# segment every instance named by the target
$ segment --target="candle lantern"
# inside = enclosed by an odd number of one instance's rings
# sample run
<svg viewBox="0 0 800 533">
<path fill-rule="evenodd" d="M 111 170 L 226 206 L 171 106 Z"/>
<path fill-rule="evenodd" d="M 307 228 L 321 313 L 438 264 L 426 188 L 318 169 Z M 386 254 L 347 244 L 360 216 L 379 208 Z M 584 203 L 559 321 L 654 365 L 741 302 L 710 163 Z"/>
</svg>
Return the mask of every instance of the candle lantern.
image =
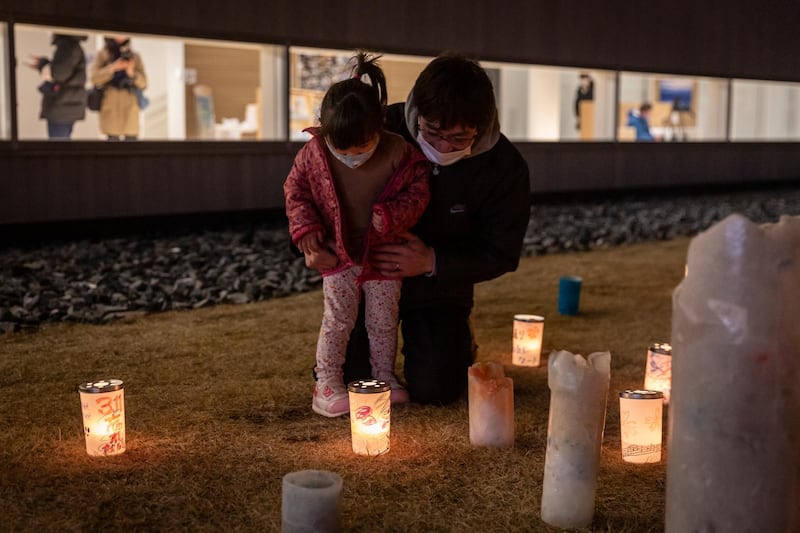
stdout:
<svg viewBox="0 0 800 533">
<path fill-rule="evenodd" d="M 620 393 L 620 420 L 622 455 L 624 461 L 634 463 L 654 463 L 661 461 L 663 395 L 661 391 L 639 390 L 627 390 Z"/>
<path fill-rule="evenodd" d="M 544 317 L 535 315 L 525 314 L 518 314 L 514 316 L 513 329 L 513 364 L 520 366 L 528 366 L 535 367 L 539 366 L 541 353 L 544 322 Z"/>
<path fill-rule="evenodd" d="M 648 349 L 644 384 L 644 390 L 659 391 L 663 393 L 663 402 L 665 405 L 669 403 L 671 384 L 672 349 L 670 344 L 664 343 L 655 343 Z"/>
<path fill-rule="evenodd" d="M 391 409 L 390 396 L 390 386 L 387 382 L 371 379 L 354 381 L 348 384 L 350 411 L 352 447 L 355 454 L 373 456 L 388 452 L 390 445 L 390 413 Z"/>
<path fill-rule="evenodd" d="M 471 445 L 484 446 L 504 448 L 511 448 L 514 444 L 514 411 L 513 382 L 511 378 L 505 376 L 503 366 L 495 362 L 478 362 L 468 368 L 469 433 Z"/>
<path fill-rule="evenodd" d="M 78 388 L 81 402 L 86 449 L 89 456 L 107 456 L 121 454 L 126 450 L 123 381 L 115 379 L 81 383 Z"/>
<path fill-rule="evenodd" d="M 343 481 L 340 475 L 333 472 L 321 470 L 303 470 L 286 474 L 282 481 L 282 504 L 281 508 L 282 522 L 282 533 L 305 533 L 309 532 L 330 533 L 340 531 L 340 504 Z"/>
</svg>

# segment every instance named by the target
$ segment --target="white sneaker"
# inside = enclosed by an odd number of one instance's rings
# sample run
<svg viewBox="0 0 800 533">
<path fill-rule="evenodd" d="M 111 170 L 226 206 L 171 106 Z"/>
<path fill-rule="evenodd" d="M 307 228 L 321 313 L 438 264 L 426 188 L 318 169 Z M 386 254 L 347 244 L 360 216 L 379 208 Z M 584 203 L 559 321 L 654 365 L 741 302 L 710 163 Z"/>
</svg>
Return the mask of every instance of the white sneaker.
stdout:
<svg viewBox="0 0 800 533">
<path fill-rule="evenodd" d="M 409 395 L 407 391 L 397 378 L 394 372 L 385 371 L 381 372 L 377 372 L 375 378 L 376 379 L 387 382 L 390 386 L 391 390 L 390 397 L 391 404 L 399 404 L 408 403 L 410 399 Z"/>
<path fill-rule="evenodd" d="M 312 403 L 312 410 L 321 415 L 328 417 L 337 417 L 349 413 L 349 395 L 341 379 L 333 378 L 326 379 L 318 379 L 314 388 Z"/>
</svg>

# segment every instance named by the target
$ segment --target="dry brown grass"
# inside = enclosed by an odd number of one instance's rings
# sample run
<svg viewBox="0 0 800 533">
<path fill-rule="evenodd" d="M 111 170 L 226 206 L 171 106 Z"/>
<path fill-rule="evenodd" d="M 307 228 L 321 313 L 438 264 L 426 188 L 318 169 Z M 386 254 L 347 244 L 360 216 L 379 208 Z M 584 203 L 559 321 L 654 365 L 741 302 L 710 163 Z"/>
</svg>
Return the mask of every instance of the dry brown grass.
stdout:
<svg viewBox="0 0 800 533">
<path fill-rule="evenodd" d="M 546 366 L 529 370 L 510 366 L 512 314 L 533 313 L 546 316 L 544 352 L 560 348 L 583 354 L 604 350 L 612 351 L 612 375 L 593 530 L 638 533 L 663 530 L 665 465 L 631 466 L 620 458 L 617 391 L 641 386 L 647 345 L 670 338 L 671 291 L 681 279 L 688 239 L 605 250 L 525 259 L 517 272 L 478 286 L 474 318 L 480 359 L 503 362 L 515 385 L 516 446 L 512 451 L 475 448 L 469 444 L 466 400 L 449 407 L 402 406 L 393 410 L 391 452 L 376 458 L 356 457 L 350 450 L 348 418 L 326 419 L 310 411 L 311 367 L 321 312 L 320 291 L 254 304 L 159 314 L 104 326 L 56 325 L 36 332 L 0 336 L 0 531 L 68 531 L 106 528 L 147 531 L 279 531 L 280 523 L 281 477 L 289 471 L 311 468 L 333 470 L 344 477 L 342 520 L 347 531 L 551 531 L 539 516 L 549 401 Z M 127 453 L 117 457 L 93 459 L 85 454 L 76 384 L 101 377 L 117 377 L 126 381 Z M 556 314 L 557 278 L 564 273 L 584 276 L 580 316 L 566 317 Z"/>
</svg>

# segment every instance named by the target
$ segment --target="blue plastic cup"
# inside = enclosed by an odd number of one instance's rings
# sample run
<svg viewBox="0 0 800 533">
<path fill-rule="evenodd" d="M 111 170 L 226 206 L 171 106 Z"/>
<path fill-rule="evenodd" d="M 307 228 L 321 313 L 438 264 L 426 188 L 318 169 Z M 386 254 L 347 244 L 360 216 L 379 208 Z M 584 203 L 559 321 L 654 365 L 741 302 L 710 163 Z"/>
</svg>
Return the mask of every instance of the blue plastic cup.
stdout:
<svg viewBox="0 0 800 533">
<path fill-rule="evenodd" d="M 577 276 L 564 276 L 559 279 L 558 309 L 559 314 L 566 315 L 577 315 L 578 313 L 581 287 L 582 283 L 582 278 Z"/>
</svg>

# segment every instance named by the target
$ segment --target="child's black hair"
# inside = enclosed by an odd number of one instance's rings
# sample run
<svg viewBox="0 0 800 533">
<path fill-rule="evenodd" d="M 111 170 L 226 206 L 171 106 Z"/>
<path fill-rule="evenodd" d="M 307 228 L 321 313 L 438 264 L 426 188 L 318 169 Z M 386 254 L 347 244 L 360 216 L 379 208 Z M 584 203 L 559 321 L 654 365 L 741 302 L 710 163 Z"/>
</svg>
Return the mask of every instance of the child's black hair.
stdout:
<svg viewBox="0 0 800 533">
<path fill-rule="evenodd" d="M 385 108 L 387 101 L 385 75 L 376 62 L 382 56 L 372 56 L 360 50 L 353 59 L 356 63 L 351 72 L 351 78 L 332 85 L 325 94 L 320 109 L 320 134 L 329 140 L 333 147 L 344 150 L 351 147 L 364 145 L 384 129 Z"/>
</svg>

